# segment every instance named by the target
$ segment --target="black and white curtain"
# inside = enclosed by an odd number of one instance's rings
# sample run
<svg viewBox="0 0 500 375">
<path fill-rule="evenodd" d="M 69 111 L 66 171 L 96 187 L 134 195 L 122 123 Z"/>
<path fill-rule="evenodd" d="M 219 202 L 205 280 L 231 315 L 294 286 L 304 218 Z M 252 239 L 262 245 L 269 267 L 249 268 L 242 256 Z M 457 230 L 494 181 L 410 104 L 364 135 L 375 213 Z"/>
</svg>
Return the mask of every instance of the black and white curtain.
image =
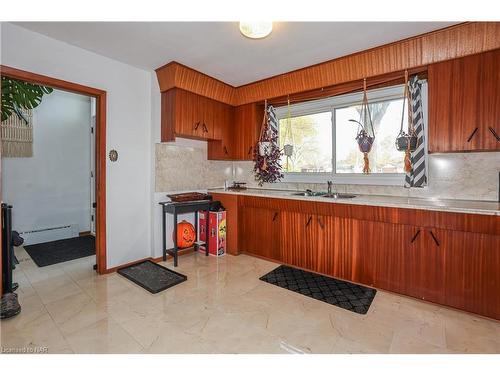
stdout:
<svg viewBox="0 0 500 375">
<path fill-rule="evenodd" d="M 427 177 L 425 151 L 425 135 L 423 118 L 422 95 L 422 84 L 417 75 L 410 79 L 409 86 L 409 91 L 411 96 L 412 106 L 412 113 L 415 131 L 417 136 L 417 147 L 415 151 L 411 153 L 411 161 L 412 169 L 406 173 L 405 180 L 405 187 L 424 187 L 427 183 Z"/>
</svg>

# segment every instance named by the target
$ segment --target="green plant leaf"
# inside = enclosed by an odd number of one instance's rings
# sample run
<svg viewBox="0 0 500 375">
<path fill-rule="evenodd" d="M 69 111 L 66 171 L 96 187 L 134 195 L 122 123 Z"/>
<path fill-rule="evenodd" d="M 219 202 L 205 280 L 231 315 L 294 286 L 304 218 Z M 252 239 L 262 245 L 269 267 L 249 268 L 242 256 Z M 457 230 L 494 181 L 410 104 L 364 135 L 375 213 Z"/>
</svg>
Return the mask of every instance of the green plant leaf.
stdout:
<svg viewBox="0 0 500 375">
<path fill-rule="evenodd" d="M 9 118 L 13 113 L 17 113 L 16 109 L 23 109 L 27 110 L 36 108 L 41 102 L 44 95 L 52 93 L 53 89 L 49 87 L 34 84 L 2 76 L 1 79 L 1 88 L 2 92 L 1 97 L 1 120 L 3 121 Z"/>
</svg>

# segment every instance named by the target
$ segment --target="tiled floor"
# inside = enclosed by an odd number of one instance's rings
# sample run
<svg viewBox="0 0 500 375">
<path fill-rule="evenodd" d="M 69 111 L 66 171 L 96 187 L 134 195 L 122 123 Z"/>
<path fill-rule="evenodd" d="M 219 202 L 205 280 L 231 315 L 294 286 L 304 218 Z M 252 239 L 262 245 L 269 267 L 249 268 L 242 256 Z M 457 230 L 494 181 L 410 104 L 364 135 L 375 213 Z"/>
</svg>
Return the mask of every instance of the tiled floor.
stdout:
<svg viewBox="0 0 500 375">
<path fill-rule="evenodd" d="M 400 353 L 500 353 L 500 323 L 475 316 L 381 291 L 378 292 L 368 314 L 360 315 L 303 296 L 260 281 L 259 277 L 276 267 L 276 264 L 244 255 L 217 258 L 194 254 L 181 257 L 177 270 L 189 276 L 187 281 L 154 296 L 117 274 L 98 276 L 91 270 L 95 259 L 91 257 L 39 269 L 22 248 L 16 251 L 21 264 L 15 271 L 15 279 L 20 283 L 19 296 L 23 312 L 15 318 L 0 322 L 2 348 L 47 347 L 49 353 Z"/>
</svg>

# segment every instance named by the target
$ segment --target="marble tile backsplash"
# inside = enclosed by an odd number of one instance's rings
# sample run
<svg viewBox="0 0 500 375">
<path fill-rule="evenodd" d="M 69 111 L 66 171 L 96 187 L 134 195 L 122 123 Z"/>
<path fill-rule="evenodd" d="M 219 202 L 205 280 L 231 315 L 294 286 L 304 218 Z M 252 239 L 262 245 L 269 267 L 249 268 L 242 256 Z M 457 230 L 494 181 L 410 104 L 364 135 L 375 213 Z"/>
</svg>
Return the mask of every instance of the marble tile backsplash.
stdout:
<svg viewBox="0 0 500 375">
<path fill-rule="evenodd" d="M 428 156 L 428 172 L 429 182 L 427 187 L 406 189 L 402 186 L 388 186 L 335 184 L 336 191 L 353 193 L 430 198 L 498 201 L 498 174 L 500 170 L 500 152 L 433 154 Z M 208 161 L 206 155 L 206 149 L 180 146 L 169 144 L 156 144 L 156 192 L 189 190 L 216 187 L 222 187 L 225 180 L 234 180 L 246 182 L 248 187 L 259 187 L 253 177 L 253 162 L 241 162 Z M 302 183 L 283 183 L 267 184 L 263 188 L 301 190 L 309 189 L 316 190 L 326 190 L 326 184 Z"/>
<path fill-rule="evenodd" d="M 164 143 L 155 144 L 156 163 L 155 164 L 155 192 L 169 192 L 223 187 L 225 180 L 231 179 L 233 162 L 213 161 L 207 160 L 207 153 L 206 149 L 194 147 L 182 146 Z"/>
</svg>

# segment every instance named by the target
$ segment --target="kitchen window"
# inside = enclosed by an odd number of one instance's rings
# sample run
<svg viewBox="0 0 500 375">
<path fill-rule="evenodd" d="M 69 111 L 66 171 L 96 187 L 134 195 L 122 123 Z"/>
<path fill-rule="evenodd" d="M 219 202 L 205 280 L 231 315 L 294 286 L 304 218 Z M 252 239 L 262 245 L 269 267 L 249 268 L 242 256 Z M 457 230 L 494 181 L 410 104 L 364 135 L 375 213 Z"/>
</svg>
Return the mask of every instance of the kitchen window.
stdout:
<svg viewBox="0 0 500 375">
<path fill-rule="evenodd" d="M 290 157 L 283 156 L 281 161 L 285 174 L 284 182 L 324 182 L 331 179 L 337 183 L 387 185 L 404 185 L 404 153 L 396 150 L 395 140 L 399 132 L 403 103 L 403 84 L 386 88 L 368 91 L 371 116 L 376 135 L 375 142 L 369 155 L 371 174 L 362 174 L 363 162 L 363 155 L 359 150 L 355 139 L 358 129 L 356 123 L 348 120 L 353 119 L 358 120 L 362 99 L 362 93 L 349 94 L 275 108 L 279 121 L 279 140 L 281 150 L 287 145 L 293 145 L 293 153 Z M 424 124 L 426 124 L 426 83 L 423 87 Z M 407 117 L 405 112 L 404 130 L 407 130 Z"/>
</svg>

